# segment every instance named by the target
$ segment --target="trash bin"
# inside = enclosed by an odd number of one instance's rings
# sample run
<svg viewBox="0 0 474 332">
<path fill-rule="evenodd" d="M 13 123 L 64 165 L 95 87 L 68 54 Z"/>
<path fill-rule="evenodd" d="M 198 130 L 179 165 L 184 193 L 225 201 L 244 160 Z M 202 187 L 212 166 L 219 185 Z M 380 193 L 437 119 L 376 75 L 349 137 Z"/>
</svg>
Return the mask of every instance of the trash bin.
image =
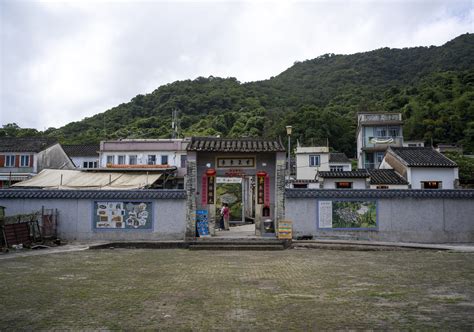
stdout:
<svg viewBox="0 0 474 332">
<path fill-rule="evenodd" d="M 275 227 L 274 223 L 272 219 L 265 219 L 263 223 L 264 225 L 264 233 L 267 234 L 274 234 L 275 232 Z"/>
</svg>

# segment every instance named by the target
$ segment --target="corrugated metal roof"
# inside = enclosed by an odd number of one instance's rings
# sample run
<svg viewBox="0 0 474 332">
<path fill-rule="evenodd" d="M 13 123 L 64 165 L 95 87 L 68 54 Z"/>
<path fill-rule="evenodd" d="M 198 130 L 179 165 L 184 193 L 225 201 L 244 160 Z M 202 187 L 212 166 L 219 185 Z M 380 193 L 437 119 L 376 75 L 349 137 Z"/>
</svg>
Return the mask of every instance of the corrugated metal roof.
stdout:
<svg viewBox="0 0 474 332">
<path fill-rule="evenodd" d="M 223 139 L 212 137 L 193 137 L 187 149 L 188 151 L 209 152 L 284 152 L 285 150 L 281 142 L 274 140 L 266 140 L 254 138 Z"/>
<path fill-rule="evenodd" d="M 115 190 L 137 189 L 146 187 L 152 184 L 158 180 L 161 174 L 128 173 L 112 172 L 86 172 L 74 170 L 59 170 L 45 169 L 31 179 L 14 184 L 12 187 L 42 188 L 57 189 L 92 189 Z"/>
</svg>

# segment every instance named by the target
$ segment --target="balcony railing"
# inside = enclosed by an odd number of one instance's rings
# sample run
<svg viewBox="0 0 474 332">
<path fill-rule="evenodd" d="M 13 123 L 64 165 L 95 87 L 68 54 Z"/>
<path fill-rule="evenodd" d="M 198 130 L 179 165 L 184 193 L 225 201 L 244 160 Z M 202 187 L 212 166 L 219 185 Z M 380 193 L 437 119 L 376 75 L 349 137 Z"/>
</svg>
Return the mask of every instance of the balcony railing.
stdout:
<svg viewBox="0 0 474 332">
<path fill-rule="evenodd" d="M 369 137 L 365 140 L 364 145 L 365 148 L 369 148 L 384 149 L 388 148 L 390 146 L 397 146 L 401 147 L 403 144 L 403 137 L 399 136 L 397 137 Z"/>
</svg>

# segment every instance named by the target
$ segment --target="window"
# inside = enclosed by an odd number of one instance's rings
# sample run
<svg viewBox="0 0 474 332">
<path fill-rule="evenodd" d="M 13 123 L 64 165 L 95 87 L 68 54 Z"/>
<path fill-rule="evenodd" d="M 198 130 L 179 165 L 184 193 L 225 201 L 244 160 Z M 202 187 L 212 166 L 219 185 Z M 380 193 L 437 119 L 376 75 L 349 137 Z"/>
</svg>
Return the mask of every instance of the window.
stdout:
<svg viewBox="0 0 474 332">
<path fill-rule="evenodd" d="M 379 163 L 381 163 L 383 159 L 384 155 L 384 152 L 376 152 L 376 161 Z"/>
<path fill-rule="evenodd" d="M 390 127 L 389 130 L 389 136 L 393 137 L 394 138 L 399 136 L 399 128 L 397 127 Z"/>
<path fill-rule="evenodd" d="M 385 137 L 387 136 L 387 132 L 386 127 L 377 127 L 376 130 L 376 137 Z"/>
<path fill-rule="evenodd" d="M 389 186 L 387 185 L 378 185 L 377 184 L 376 189 L 389 189 Z"/>
<path fill-rule="evenodd" d="M 306 189 L 308 188 L 308 184 L 298 183 L 294 183 L 293 186 L 293 188 Z"/>
<path fill-rule="evenodd" d="M 315 167 L 320 166 L 320 155 L 310 155 L 309 158 L 309 166 L 311 167 Z"/>
<path fill-rule="evenodd" d="M 148 155 L 148 165 L 155 165 L 156 163 L 156 156 L 154 155 Z"/>
<path fill-rule="evenodd" d="M 5 158 L 5 162 L 4 166 L 7 167 L 14 167 L 15 163 L 15 156 L 13 155 L 6 155 Z"/>
<path fill-rule="evenodd" d="M 442 182 L 440 181 L 422 181 L 421 184 L 422 189 L 441 189 L 442 187 Z"/>
<path fill-rule="evenodd" d="M 23 155 L 21 156 L 20 157 L 20 167 L 29 167 L 30 160 L 30 156 L 28 155 Z"/>
<path fill-rule="evenodd" d="M 181 155 L 180 160 L 180 166 L 181 168 L 185 168 L 186 166 L 187 156 L 185 155 Z"/>
<path fill-rule="evenodd" d="M 348 189 L 352 188 L 352 182 L 336 182 L 336 188 L 339 188 Z"/>
<path fill-rule="evenodd" d="M 115 159 L 114 157 L 116 156 L 110 155 L 106 157 L 106 164 L 114 164 Z"/>
<path fill-rule="evenodd" d="M 137 155 L 130 155 L 129 158 L 129 165 L 137 165 Z"/>
<path fill-rule="evenodd" d="M 89 161 L 90 162 L 84 161 L 83 164 L 83 168 L 97 168 L 97 162 Z"/>
<path fill-rule="evenodd" d="M 168 163 L 168 155 L 162 155 L 161 158 L 161 165 L 167 165 Z"/>
<path fill-rule="evenodd" d="M 333 165 L 335 166 L 330 166 L 330 171 L 340 172 L 344 171 L 344 166 L 340 165 Z"/>
<path fill-rule="evenodd" d="M 125 155 L 119 155 L 118 158 L 118 164 L 120 165 L 124 165 L 125 163 Z"/>
<path fill-rule="evenodd" d="M 408 147 L 416 147 L 419 146 L 415 143 L 408 143 Z"/>
</svg>

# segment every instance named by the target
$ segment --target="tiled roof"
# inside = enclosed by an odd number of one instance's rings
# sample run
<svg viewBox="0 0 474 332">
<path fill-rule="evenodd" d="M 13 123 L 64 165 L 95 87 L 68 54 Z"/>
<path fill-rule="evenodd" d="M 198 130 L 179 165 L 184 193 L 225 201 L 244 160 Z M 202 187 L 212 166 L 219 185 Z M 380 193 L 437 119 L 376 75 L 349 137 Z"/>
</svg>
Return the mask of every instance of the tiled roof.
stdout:
<svg viewBox="0 0 474 332">
<path fill-rule="evenodd" d="M 314 183 L 318 183 L 318 181 L 314 179 L 292 179 L 288 181 L 294 184 L 301 184 Z"/>
<path fill-rule="evenodd" d="M 465 199 L 474 199 L 474 190 L 444 190 L 402 189 L 395 190 L 393 189 L 382 190 L 372 189 L 309 189 L 285 189 L 285 198 L 323 198 L 327 199 L 336 198 L 370 198 L 374 199 L 381 198 L 442 198 Z"/>
<path fill-rule="evenodd" d="M 429 147 L 390 147 L 387 152 L 391 152 L 407 166 L 410 167 L 457 167 L 457 164 L 440 153 Z"/>
<path fill-rule="evenodd" d="M 187 148 L 188 151 L 209 152 L 284 152 L 285 150 L 281 142 L 274 140 L 266 140 L 253 138 L 225 139 L 210 137 L 193 137 Z"/>
<path fill-rule="evenodd" d="M 98 151 L 100 150 L 100 145 L 98 144 L 93 144 L 91 145 L 62 145 L 63 148 L 66 153 L 69 157 L 90 157 L 94 156 L 95 157 L 99 155 Z"/>
<path fill-rule="evenodd" d="M 185 190 L 53 190 L 31 189 L 0 189 L 0 199 L 186 199 L 186 194 Z"/>
<path fill-rule="evenodd" d="M 364 169 L 365 170 L 347 171 L 319 171 L 317 174 L 318 177 L 327 178 L 365 178 L 369 177 L 369 173 Z"/>
<path fill-rule="evenodd" d="M 375 169 L 371 170 L 368 170 L 368 171 L 370 175 L 370 184 L 376 185 L 379 184 L 386 184 L 403 185 L 407 185 L 408 183 L 405 179 L 394 170 L 392 169 Z"/>
<path fill-rule="evenodd" d="M 0 152 L 32 152 L 36 153 L 41 151 L 57 143 L 57 139 L 36 137 L 27 138 L 5 137 L 0 137 Z"/>
<path fill-rule="evenodd" d="M 330 153 L 329 156 L 329 162 L 332 163 L 350 163 L 350 161 L 344 153 Z"/>
</svg>

